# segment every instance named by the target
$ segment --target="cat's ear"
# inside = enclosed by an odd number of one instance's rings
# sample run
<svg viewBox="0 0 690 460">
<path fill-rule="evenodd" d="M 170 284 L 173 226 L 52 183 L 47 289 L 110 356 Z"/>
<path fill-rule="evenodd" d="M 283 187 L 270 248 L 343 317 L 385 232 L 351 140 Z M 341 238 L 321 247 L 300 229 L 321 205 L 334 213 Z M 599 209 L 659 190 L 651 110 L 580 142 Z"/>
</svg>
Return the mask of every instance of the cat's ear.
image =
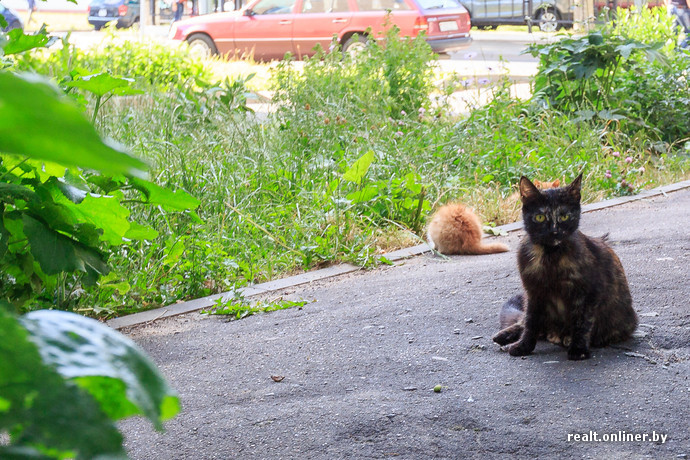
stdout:
<svg viewBox="0 0 690 460">
<path fill-rule="evenodd" d="M 571 197 L 579 202 L 581 198 L 581 192 L 582 172 L 577 178 L 572 181 L 568 187 L 568 192 Z"/>
<path fill-rule="evenodd" d="M 553 181 L 551 185 L 553 187 L 551 188 L 556 188 L 560 187 L 560 179 L 557 179 Z"/>
<path fill-rule="evenodd" d="M 525 203 L 539 199 L 542 196 L 541 193 L 533 183 L 526 177 L 522 176 L 520 180 L 519 186 L 521 201 Z"/>
</svg>

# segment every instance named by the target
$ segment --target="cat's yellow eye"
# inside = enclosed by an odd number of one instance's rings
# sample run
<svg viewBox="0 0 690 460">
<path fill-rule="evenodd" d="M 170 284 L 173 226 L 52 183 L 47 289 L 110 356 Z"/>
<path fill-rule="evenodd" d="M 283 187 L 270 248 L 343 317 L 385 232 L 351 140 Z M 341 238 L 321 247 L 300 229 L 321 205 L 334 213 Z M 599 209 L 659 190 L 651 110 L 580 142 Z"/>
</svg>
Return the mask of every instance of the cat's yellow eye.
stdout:
<svg viewBox="0 0 690 460">
<path fill-rule="evenodd" d="M 534 216 L 534 220 L 539 223 L 541 223 L 545 222 L 546 218 L 547 217 L 543 214 L 538 214 Z"/>
<path fill-rule="evenodd" d="M 569 220 L 570 216 L 566 214 L 567 215 L 560 215 L 558 218 L 559 222 L 564 222 L 568 220 Z"/>
</svg>

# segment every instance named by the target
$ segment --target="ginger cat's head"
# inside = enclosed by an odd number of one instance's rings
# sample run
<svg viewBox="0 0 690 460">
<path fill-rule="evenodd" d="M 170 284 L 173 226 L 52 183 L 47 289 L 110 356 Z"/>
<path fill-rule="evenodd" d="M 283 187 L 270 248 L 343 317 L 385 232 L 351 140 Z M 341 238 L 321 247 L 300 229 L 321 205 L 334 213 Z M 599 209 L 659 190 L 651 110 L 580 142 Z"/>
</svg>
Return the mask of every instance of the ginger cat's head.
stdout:
<svg viewBox="0 0 690 460">
<path fill-rule="evenodd" d="M 544 181 L 534 180 L 533 183 L 537 188 L 541 189 L 545 189 L 556 188 L 560 187 L 560 181 L 561 180 L 557 179 L 551 182 L 547 181 Z"/>
</svg>

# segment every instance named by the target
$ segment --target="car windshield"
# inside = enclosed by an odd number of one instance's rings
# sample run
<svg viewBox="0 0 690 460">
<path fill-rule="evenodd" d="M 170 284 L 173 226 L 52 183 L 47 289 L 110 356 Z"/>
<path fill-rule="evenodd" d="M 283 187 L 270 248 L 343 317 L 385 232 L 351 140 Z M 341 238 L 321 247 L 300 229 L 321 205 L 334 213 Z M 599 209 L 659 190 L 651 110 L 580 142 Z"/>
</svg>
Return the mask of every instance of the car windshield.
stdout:
<svg viewBox="0 0 690 460">
<path fill-rule="evenodd" d="M 427 10 L 434 9 L 455 8 L 459 8 L 461 5 L 458 0 L 417 0 L 421 8 Z"/>
</svg>

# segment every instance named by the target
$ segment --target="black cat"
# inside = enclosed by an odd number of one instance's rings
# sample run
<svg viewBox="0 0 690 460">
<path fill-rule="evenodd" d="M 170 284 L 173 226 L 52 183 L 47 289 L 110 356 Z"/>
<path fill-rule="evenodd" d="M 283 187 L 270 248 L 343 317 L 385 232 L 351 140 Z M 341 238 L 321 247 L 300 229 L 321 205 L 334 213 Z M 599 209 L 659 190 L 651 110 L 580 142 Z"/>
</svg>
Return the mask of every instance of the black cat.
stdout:
<svg viewBox="0 0 690 460">
<path fill-rule="evenodd" d="M 582 174 L 568 186 L 540 191 L 525 176 L 520 179 L 520 193 L 523 206 L 523 220 L 528 237 L 522 241 L 518 254 L 518 266 L 525 293 L 511 298 L 502 308 L 500 319 L 501 330 L 492 339 L 501 346 L 510 344 L 508 351 L 513 356 L 529 355 L 534 349 L 538 338 L 568 347 L 568 359 L 579 360 L 590 358 L 590 346 L 601 347 L 628 339 L 637 327 L 637 320 L 623 267 L 615 253 L 606 243 L 606 238 L 590 238 L 579 231 Z"/>
</svg>

